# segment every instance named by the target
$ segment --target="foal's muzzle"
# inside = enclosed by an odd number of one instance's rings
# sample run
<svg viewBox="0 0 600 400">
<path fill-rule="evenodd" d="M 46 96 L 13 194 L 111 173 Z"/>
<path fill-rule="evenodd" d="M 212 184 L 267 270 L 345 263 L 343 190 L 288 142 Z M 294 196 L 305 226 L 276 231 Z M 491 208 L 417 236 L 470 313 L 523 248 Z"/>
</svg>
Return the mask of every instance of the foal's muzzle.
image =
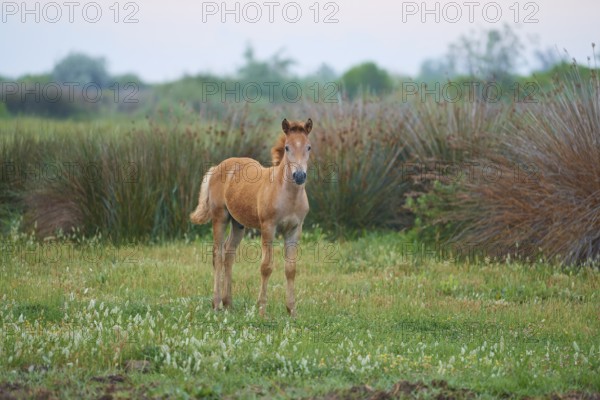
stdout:
<svg viewBox="0 0 600 400">
<path fill-rule="evenodd" d="M 307 175 L 306 172 L 302 171 L 295 171 L 297 172 L 293 172 L 292 177 L 295 183 L 299 185 L 303 184 L 306 180 Z"/>
</svg>

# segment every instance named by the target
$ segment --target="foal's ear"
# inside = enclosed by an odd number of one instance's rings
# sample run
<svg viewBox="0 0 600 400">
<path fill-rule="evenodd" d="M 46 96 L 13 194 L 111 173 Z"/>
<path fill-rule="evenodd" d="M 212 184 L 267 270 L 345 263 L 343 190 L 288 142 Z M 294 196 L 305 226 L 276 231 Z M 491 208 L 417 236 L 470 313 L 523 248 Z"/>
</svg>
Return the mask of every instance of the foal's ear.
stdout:
<svg viewBox="0 0 600 400">
<path fill-rule="evenodd" d="M 305 124 L 305 129 L 307 134 L 309 134 L 310 133 L 312 129 L 313 123 L 311 118 L 309 118 Z"/>
<path fill-rule="evenodd" d="M 287 119 L 284 119 L 282 122 L 282 128 L 284 133 L 287 134 L 288 134 L 290 128 L 290 124 Z"/>
</svg>

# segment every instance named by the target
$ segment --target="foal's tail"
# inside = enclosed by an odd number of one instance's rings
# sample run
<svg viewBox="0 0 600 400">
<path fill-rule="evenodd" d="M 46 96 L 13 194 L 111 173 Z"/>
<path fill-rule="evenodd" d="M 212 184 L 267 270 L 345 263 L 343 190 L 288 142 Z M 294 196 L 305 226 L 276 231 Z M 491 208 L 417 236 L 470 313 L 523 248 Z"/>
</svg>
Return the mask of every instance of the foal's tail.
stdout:
<svg viewBox="0 0 600 400">
<path fill-rule="evenodd" d="M 215 167 L 211 167 L 208 172 L 204 175 L 201 186 L 200 190 L 199 199 L 199 203 L 195 211 L 190 214 L 190 219 L 192 223 L 200 225 L 209 222 L 211 218 L 209 210 L 209 180 Z"/>
</svg>

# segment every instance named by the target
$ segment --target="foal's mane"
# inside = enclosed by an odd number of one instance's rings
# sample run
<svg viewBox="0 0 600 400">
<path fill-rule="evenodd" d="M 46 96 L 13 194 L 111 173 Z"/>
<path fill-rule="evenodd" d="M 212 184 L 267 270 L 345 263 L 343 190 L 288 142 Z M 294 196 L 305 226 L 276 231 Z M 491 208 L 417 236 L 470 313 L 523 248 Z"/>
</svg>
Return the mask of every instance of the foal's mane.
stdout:
<svg viewBox="0 0 600 400">
<path fill-rule="evenodd" d="M 281 162 L 284 156 L 284 148 L 286 139 L 286 135 L 285 134 L 281 134 L 274 145 L 271 150 L 272 160 L 272 165 L 274 166 L 278 166 Z"/>
<path fill-rule="evenodd" d="M 274 145 L 271 150 L 272 160 L 272 166 L 278 166 L 284 158 L 285 150 L 286 134 L 281 134 Z M 303 122 L 294 121 L 289 123 L 290 125 L 288 133 L 307 133 Z"/>
</svg>

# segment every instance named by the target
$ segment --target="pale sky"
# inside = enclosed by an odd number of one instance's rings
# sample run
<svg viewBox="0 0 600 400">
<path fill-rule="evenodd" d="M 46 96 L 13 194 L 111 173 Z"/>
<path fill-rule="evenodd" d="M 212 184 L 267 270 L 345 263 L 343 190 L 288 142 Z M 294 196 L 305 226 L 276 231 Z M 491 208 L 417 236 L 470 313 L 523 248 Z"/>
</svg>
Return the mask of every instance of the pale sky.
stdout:
<svg viewBox="0 0 600 400">
<path fill-rule="evenodd" d="M 27 73 L 49 72 L 57 61 L 74 51 L 105 57 L 111 74 L 135 72 L 144 80 L 151 82 L 174 80 L 185 74 L 208 72 L 219 74 L 233 74 L 243 63 L 242 54 L 248 43 L 254 47 L 257 59 L 265 59 L 283 48 L 283 55 L 296 59 L 293 71 L 302 75 L 313 71 L 325 62 L 339 74 L 362 61 L 373 61 L 393 73 L 416 75 L 423 60 L 442 56 L 450 43 L 461 35 L 509 23 L 521 34 L 525 42 L 537 36 L 537 48 L 557 47 L 562 54 L 564 48 L 581 63 L 587 63 L 587 57 L 592 55 L 591 43 L 596 42 L 600 46 L 599 0 L 543 1 L 444 1 L 388 2 L 380 0 L 296 1 L 192 1 L 178 0 L 172 1 L 148 0 L 133 2 L 109 0 L 87 1 L 58 0 L 35 2 L 8 1 L 0 1 L 0 75 L 14 77 Z M 298 22 L 293 23 L 299 9 L 301 15 Z M 128 15 L 134 23 L 123 23 Z M 102 14 L 94 24 L 98 9 Z M 223 14 L 224 9 L 232 10 L 231 14 Z M 497 11 L 502 14 L 496 23 Z M 531 61 L 528 68 L 537 66 Z M 331 23 L 324 23 L 327 16 Z"/>
</svg>

